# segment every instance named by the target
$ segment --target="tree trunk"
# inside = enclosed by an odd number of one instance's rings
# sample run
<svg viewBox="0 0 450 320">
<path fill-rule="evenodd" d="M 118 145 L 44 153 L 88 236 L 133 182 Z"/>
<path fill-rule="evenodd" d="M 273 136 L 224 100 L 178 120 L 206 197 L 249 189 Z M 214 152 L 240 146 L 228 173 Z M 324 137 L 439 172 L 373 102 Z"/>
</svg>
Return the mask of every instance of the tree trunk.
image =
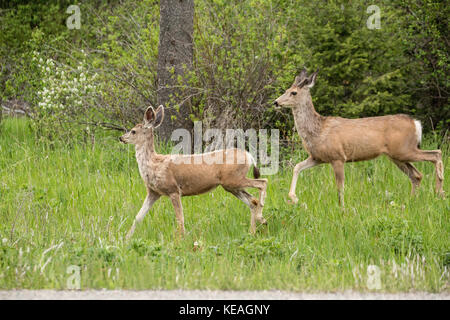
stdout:
<svg viewBox="0 0 450 320">
<path fill-rule="evenodd" d="M 181 128 L 192 129 L 192 123 L 189 118 L 190 108 L 190 101 L 183 101 L 183 95 L 180 89 L 175 87 L 180 85 L 178 78 L 182 79 L 186 71 L 191 70 L 193 58 L 193 31 L 194 9 L 194 0 L 160 0 L 160 31 L 157 72 L 158 84 L 158 91 L 157 95 L 158 105 L 162 103 L 165 107 L 165 119 L 161 125 L 159 131 L 159 136 L 166 141 L 170 140 L 171 135 L 174 129 Z"/>
</svg>

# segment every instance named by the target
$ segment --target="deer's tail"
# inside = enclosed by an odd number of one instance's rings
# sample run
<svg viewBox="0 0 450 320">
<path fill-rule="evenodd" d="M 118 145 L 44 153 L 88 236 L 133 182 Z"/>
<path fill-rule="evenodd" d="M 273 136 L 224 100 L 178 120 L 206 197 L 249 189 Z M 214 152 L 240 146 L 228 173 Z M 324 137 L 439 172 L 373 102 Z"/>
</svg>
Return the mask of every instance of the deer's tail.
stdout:
<svg viewBox="0 0 450 320">
<path fill-rule="evenodd" d="M 252 166 L 253 164 L 253 174 L 254 178 L 258 179 L 260 176 L 260 172 L 258 168 L 257 169 L 257 165 L 256 161 L 252 155 L 248 152 L 246 153 L 247 155 L 248 161 Z"/>
<path fill-rule="evenodd" d="M 420 147 L 421 142 L 422 138 L 422 126 L 420 121 L 418 120 L 414 120 L 415 130 L 417 142 L 417 146 Z"/>
</svg>

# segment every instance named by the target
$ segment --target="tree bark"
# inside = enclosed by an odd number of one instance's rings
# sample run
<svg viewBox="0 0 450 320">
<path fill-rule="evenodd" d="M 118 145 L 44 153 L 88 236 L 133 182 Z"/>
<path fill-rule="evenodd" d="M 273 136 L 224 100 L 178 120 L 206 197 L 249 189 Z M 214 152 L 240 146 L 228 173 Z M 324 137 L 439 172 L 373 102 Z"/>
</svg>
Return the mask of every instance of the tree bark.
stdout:
<svg viewBox="0 0 450 320">
<path fill-rule="evenodd" d="M 184 101 L 181 89 L 176 87 L 183 83 L 178 82 L 179 76 L 182 80 L 185 72 L 191 70 L 193 58 L 193 32 L 194 10 L 194 0 L 160 0 L 160 31 L 157 72 L 158 84 L 158 91 L 157 95 L 158 105 L 162 103 L 165 107 L 165 119 L 159 128 L 159 136 L 166 141 L 170 140 L 171 135 L 174 129 L 179 128 L 185 128 L 189 130 L 192 128 L 192 123 L 189 118 L 190 108 L 190 100 Z"/>
</svg>

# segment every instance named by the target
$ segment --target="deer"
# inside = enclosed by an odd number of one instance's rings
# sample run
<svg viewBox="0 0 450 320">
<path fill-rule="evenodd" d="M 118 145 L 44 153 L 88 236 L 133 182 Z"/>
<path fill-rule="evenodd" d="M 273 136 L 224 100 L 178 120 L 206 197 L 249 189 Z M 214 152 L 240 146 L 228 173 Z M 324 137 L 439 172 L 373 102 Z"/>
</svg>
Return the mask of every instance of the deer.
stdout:
<svg viewBox="0 0 450 320">
<path fill-rule="evenodd" d="M 250 225 L 250 231 L 253 235 L 256 230 L 256 222 L 267 224 L 262 214 L 266 194 L 267 180 L 260 178 L 260 173 L 255 160 L 249 152 L 241 149 L 223 149 L 201 154 L 174 154 L 164 155 L 155 152 L 154 131 L 164 120 L 164 108 L 161 104 L 155 111 L 152 106 L 148 107 L 144 114 L 143 123 L 137 125 L 118 139 L 123 143 L 135 145 L 136 158 L 140 175 L 146 187 L 147 195 L 141 208 L 137 214 L 129 231 L 126 236 L 127 240 L 131 238 L 137 226 L 144 218 L 155 202 L 162 196 L 166 196 L 170 198 L 174 209 L 177 223 L 177 234 L 182 237 L 185 233 L 183 208 L 180 197 L 197 195 L 209 192 L 220 186 L 246 204 L 250 209 L 251 214 Z M 247 188 L 255 188 L 259 190 L 259 200 L 245 190 Z M 254 179 L 246 178 L 252 165 Z"/>
<path fill-rule="evenodd" d="M 439 195 L 444 196 L 443 183 L 444 177 L 443 170 L 442 154 L 440 150 L 423 150 L 419 148 L 422 137 L 422 127 L 420 122 L 405 114 L 389 115 L 352 119 L 330 116 L 323 116 L 316 112 L 312 100 L 310 89 L 314 86 L 319 69 L 308 76 L 308 71 L 304 67 L 290 87 L 279 97 L 274 102 L 275 109 L 287 107 L 292 109 L 296 129 L 302 140 L 302 144 L 309 155 L 307 159 L 295 165 L 290 187 L 288 203 L 293 204 L 299 203 L 296 194 L 296 187 L 298 176 L 302 171 L 319 165 L 328 163 L 332 166 L 338 191 L 339 204 L 344 208 L 344 163 L 349 162 L 365 161 L 374 159 L 381 155 L 385 155 L 411 180 L 411 194 L 414 195 L 422 179 L 422 174 L 415 168 L 411 162 L 427 161 L 434 163 L 436 178 L 436 191 Z"/>
</svg>

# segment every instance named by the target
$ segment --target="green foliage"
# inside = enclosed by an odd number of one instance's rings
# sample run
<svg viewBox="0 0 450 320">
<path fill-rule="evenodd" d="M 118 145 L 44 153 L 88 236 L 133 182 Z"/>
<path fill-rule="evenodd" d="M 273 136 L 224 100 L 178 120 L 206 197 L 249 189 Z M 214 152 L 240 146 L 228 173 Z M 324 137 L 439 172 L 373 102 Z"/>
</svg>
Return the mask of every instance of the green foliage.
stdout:
<svg viewBox="0 0 450 320">
<path fill-rule="evenodd" d="M 372 13 L 367 12 L 371 1 L 337 1 L 249 0 L 243 1 L 199 0 L 195 2 L 194 62 L 186 77 L 179 77 L 179 89 L 173 99 L 173 105 L 190 100 L 192 120 L 202 120 L 206 127 L 227 128 L 280 128 L 283 140 L 296 140 L 290 110 L 275 112 L 271 102 L 290 86 L 296 74 L 304 65 L 311 71 L 320 67 L 319 76 L 312 94 L 316 108 L 321 114 L 357 117 L 402 113 L 411 114 L 423 121 L 425 128 L 447 129 L 450 109 L 448 103 L 448 8 L 445 1 L 379 1 L 381 29 L 369 29 L 366 24 Z M 88 75 L 98 75 L 93 84 L 96 91 L 83 100 L 83 106 L 76 109 L 80 118 L 88 114 L 87 122 L 106 122 L 128 127 L 139 121 L 143 110 L 150 104 L 156 105 L 159 20 L 159 2 L 152 0 L 114 2 L 100 1 L 81 2 L 82 25 L 80 30 L 68 30 L 65 26 L 67 1 L 56 1 L 44 6 L 44 1 L 12 2 L 1 11 L 0 58 L 2 66 L 0 77 L 0 95 L 5 100 L 18 98 L 24 100 L 34 111 L 42 101 L 43 75 L 33 56 L 36 51 L 46 62 L 49 58 L 59 67 L 76 69 L 80 62 Z M 48 137 L 66 139 L 66 132 L 55 129 Z M 65 104 L 66 97 L 55 97 L 55 104 Z M 61 121 L 54 117 L 47 120 L 45 126 Z M 83 135 L 85 127 L 73 127 Z M 96 113 L 86 112 L 94 108 Z"/>
<path fill-rule="evenodd" d="M 39 1 L 10 1 L 0 8 L 0 62 L 2 66 L 0 70 L 0 98 L 7 99 L 13 97 L 18 97 L 24 99 L 30 103 L 35 103 L 32 98 L 32 93 L 35 89 L 36 70 L 31 63 L 31 52 L 46 43 L 53 46 L 57 43 L 67 39 L 68 31 L 65 25 L 65 19 L 64 14 L 65 10 L 71 3 L 71 1 L 59 1 L 51 3 L 41 0 Z"/>
<path fill-rule="evenodd" d="M 286 54 L 292 47 L 283 44 L 287 35 L 284 17 L 285 12 L 279 7 L 274 7 L 272 1 L 196 1 L 196 12 L 203 12 L 196 16 L 195 27 L 194 65 L 191 75 L 190 84 L 194 92 L 194 113 L 196 119 L 203 119 L 207 125 L 218 128 L 235 127 L 245 128 L 254 127 L 264 127 L 270 125 L 270 121 L 268 113 L 272 101 L 278 88 L 277 78 L 288 73 L 293 74 L 299 59 L 293 58 Z"/>
<path fill-rule="evenodd" d="M 398 29 L 395 13 L 386 0 L 377 3 L 381 11 L 381 29 L 369 29 L 365 23 L 371 14 L 366 13 L 366 9 L 371 3 L 364 1 L 352 2 L 342 1 L 322 2 L 314 3 L 305 1 L 301 3 L 302 9 L 289 27 L 302 40 L 299 46 L 299 51 L 306 61 L 311 71 L 316 68 L 320 69 L 319 76 L 312 94 L 317 110 L 326 115 L 338 115 L 346 117 L 356 117 L 382 115 L 408 111 L 405 107 L 409 105 L 409 95 L 405 93 L 408 84 L 404 82 L 405 74 L 402 66 L 405 60 L 401 52 L 402 48 L 399 44 L 402 34 Z"/>
<path fill-rule="evenodd" d="M 371 232 L 375 238 L 378 245 L 384 246 L 384 247 L 397 253 L 404 253 L 413 252 L 414 254 L 423 252 L 423 237 L 421 232 L 416 230 L 410 226 L 407 219 L 397 215 L 392 215 L 386 216 L 379 217 L 371 227 Z"/>
<path fill-rule="evenodd" d="M 237 249 L 240 255 L 243 256 L 258 259 L 280 257 L 282 256 L 285 250 L 286 244 L 282 244 L 273 237 L 265 238 L 256 238 L 251 236 L 247 236 L 242 239 L 235 241 L 238 245 Z"/>
<path fill-rule="evenodd" d="M 67 142 L 80 139 L 80 133 L 84 133 L 85 136 L 92 136 L 95 129 L 92 125 L 93 121 L 101 119 L 95 107 L 95 96 L 97 89 L 95 83 L 96 74 L 89 74 L 87 68 L 85 61 L 87 54 L 82 55 L 80 60 L 75 68 L 65 65 L 57 65 L 53 59 L 44 60 L 38 51 L 34 51 L 32 60 L 39 69 L 40 80 L 40 88 L 37 92 L 38 104 L 32 108 L 33 124 L 36 127 L 39 138 L 52 138 L 52 135 L 56 134 Z"/>
<path fill-rule="evenodd" d="M 111 267 L 116 266 L 120 263 L 122 259 L 122 255 L 120 251 L 117 247 L 112 246 L 104 247 L 99 247 L 70 247 L 68 250 L 68 256 L 71 264 L 83 267 L 89 265 L 91 261 L 98 261 L 102 267 Z"/>
<path fill-rule="evenodd" d="M 331 167 L 323 165 L 304 172 L 299 176 L 297 192 L 300 204 L 293 206 L 286 203 L 293 166 L 287 167 L 276 175 L 270 176 L 263 214 L 268 222 L 267 226 L 258 226 L 256 235 L 249 235 L 250 215 L 248 207 L 230 194 L 219 188 L 208 194 L 182 198 L 187 232 L 183 239 L 177 239 L 175 214 L 170 200 L 164 197 L 157 201 L 128 242 L 124 238 L 142 204 L 146 191 L 137 167 L 133 147 L 120 144 L 115 136 L 98 137 L 95 145 L 56 143 L 50 147 L 44 143 L 37 144 L 28 120 L 7 117 L 0 126 L 0 210 L 2 219 L 0 225 L 0 289 L 67 289 L 68 266 L 79 266 L 81 273 L 81 289 L 210 289 L 319 291 L 367 290 L 367 265 L 377 265 L 382 270 L 382 291 L 417 291 L 448 292 L 448 272 L 450 225 L 448 200 L 438 198 L 434 193 L 434 167 L 430 164 L 418 162 L 417 167 L 425 176 L 415 198 L 410 196 L 409 179 L 387 159 L 346 165 L 346 209 L 342 210 L 337 203 L 336 189 Z M 443 151 L 445 175 L 450 176 L 449 147 L 445 144 Z M 435 142 L 425 136 L 423 143 L 425 149 L 431 148 Z M 372 171 L 370 179 L 364 173 L 369 165 Z M 444 189 L 448 190 L 450 183 L 445 179 Z M 255 196 L 259 192 L 250 190 Z"/>
<path fill-rule="evenodd" d="M 140 256 L 153 257 L 151 258 L 157 259 L 161 256 L 162 248 L 160 244 L 152 244 L 147 241 L 140 239 L 134 239 L 130 245 L 129 246 L 132 250 L 136 251 L 136 253 Z"/>
<path fill-rule="evenodd" d="M 157 1 L 146 0 L 137 2 L 133 1 L 124 2 L 119 5 L 111 6 L 108 2 L 98 8 L 86 4 L 82 10 L 93 12 L 89 17 L 89 21 L 86 26 L 92 36 L 89 51 L 89 59 L 95 72 L 99 75 L 98 81 L 98 90 L 100 94 L 97 104 L 111 121 L 121 123 L 130 126 L 141 120 L 142 114 L 149 104 L 156 105 L 156 77 L 159 31 L 159 7 Z"/>
<path fill-rule="evenodd" d="M 450 8 L 447 1 L 424 0 L 418 1 L 410 0 L 394 2 L 399 9 L 399 16 L 402 23 L 401 27 L 404 31 L 404 38 L 402 43 L 410 59 L 410 90 L 414 102 L 412 111 L 426 121 L 427 126 L 433 125 L 437 129 L 450 129 L 450 106 L 448 101 L 450 88 L 449 72 L 450 60 L 449 24 Z"/>
<path fill-rule="evenodd" d="M 5 37 L 4 42 L 11 42 L 9 52 L 3 51 L 1 57 L 14 67 L 14 72 L 4 73 L 2 79 L 4 85 L 0 93 L 5 100 L 19 97 L 29 104 L 34 125 L 41 130 L 43 139 L 63 139 L 93 136 L 98 123 L 111 123 L 129 126 L 141 118 L 143 108 L 156 99 L 155 79 L 158 38 L 159 7 L 155 1 L 126 2 L 121 5 L 112 5 L 105 1 L 79 3 L 82 19 L 81 30 L 68 30 L 65 26 L 65 20 L 68 16 L 64 1 L 48 9 L 55 18 L 58 28 L 51 29 L 52 24 L 45 19 L 32 30 L 23 33 L 21 45 L 13 43 L 14 35 L 8 33 L 11 39 Z M 25 9 L 19 6 L 9 9 L 3 17 L 8 25 L 27 23 Z M 41 60 L 45 63 L 50 60 L 54 65 L 42 69 Z M 30 4 L 22 6 L 30 10 L 34 7 Z M 18 53 L 14 55 L 13 46 L 16 44 Z M 42 105 L 47 106 L 44 113 Z M 62 80 L 62 73 L 67 78 Z M 44 98 L 43 92 L 48 93 Z M 47 9 L 39 7 L 43 11 Z"/>
</svg>

